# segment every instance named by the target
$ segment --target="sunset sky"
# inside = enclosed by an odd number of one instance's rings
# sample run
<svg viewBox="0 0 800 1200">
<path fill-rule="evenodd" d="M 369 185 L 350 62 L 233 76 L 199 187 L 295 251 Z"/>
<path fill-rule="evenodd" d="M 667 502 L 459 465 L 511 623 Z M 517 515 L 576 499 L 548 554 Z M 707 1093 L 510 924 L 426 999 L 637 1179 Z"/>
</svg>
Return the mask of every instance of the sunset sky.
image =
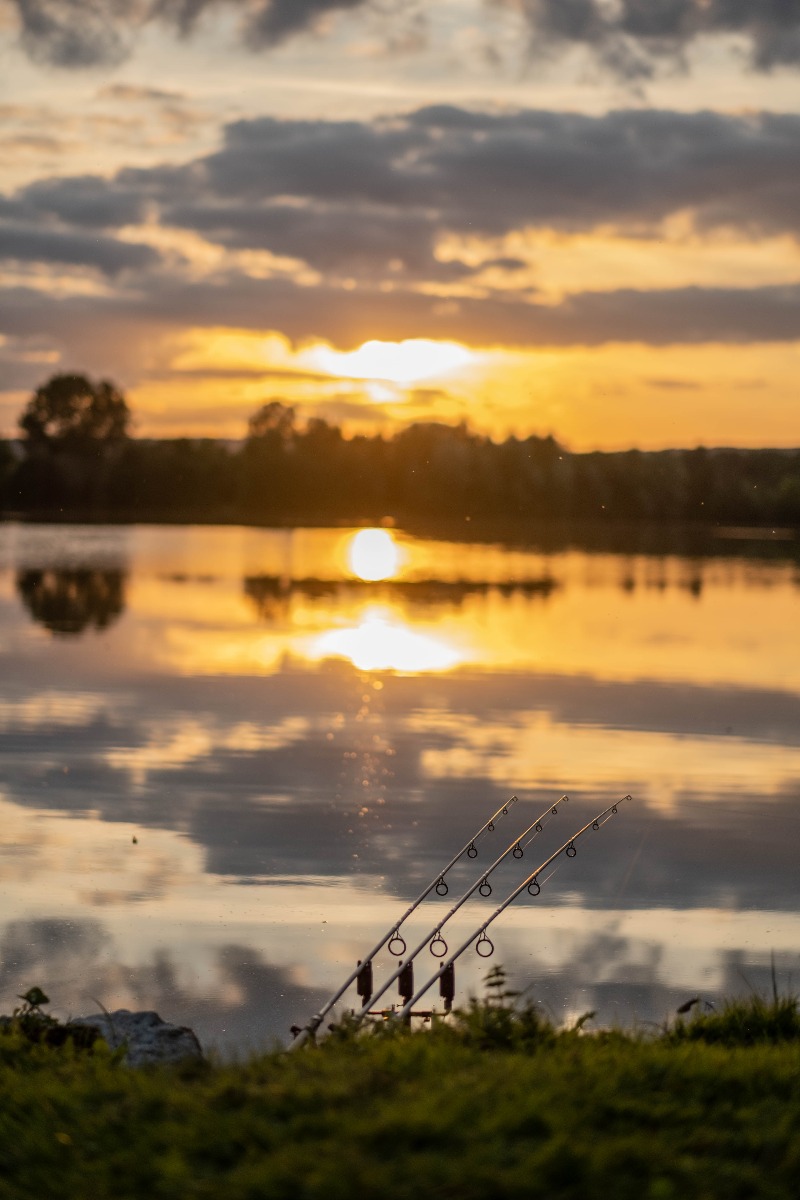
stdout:
<svg viewBox="0 0 800 1200">
<path fill-rule="evenodd" d="M 59 370 L 112 378 L 127 394 L 140 436 L 243 436 L 248 416 L 269 399 L 293 404 L 300 419 L 319 415 L 348 429 L 392 430 L 413 420 L 462 421 L 495 437 L 553 433 L 571 449 L 712 445 L 797 446 L 800 435 L 800 0 L 257 0 L 0 0 L 0 436 L 12 434 L 29 391 Z"/>
</svg>

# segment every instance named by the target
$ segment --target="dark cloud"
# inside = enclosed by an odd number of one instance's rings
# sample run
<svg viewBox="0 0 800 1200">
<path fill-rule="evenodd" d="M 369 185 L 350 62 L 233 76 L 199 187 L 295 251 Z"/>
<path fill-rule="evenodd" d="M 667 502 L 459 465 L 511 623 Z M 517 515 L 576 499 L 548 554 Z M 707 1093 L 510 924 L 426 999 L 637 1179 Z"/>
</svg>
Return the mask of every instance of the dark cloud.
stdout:
<svg viewBox="0 0 800 1200">
<path fill-rule="evenodd" d="M 93 181 L 96 193 L 147 197 L 161 209 L 164 220 L 237 239 L 237 244 L 264 245 L 264 238 L 291 237 L 291 216 L 315 241 L 320 219 L 330 214 L 332 236 L 353 238 L 366 226 L 365 240 L 390 241 L 389 220 L 397 222 L 397 239 L 412 238 L 424 249 L 435 231 L 497 235 L 526 226 L 585 231 L 606 224 L 644 235 L 655 231 L 667 216 L 690 211 L 702 227 L 734 225 L 751 232 L 800 231 L 794 165 L 800 154 L 800 117 L 794 115 L 620 110 L 598 117 L 532 110 L 495 114 L 437 105 L 383 122 L 299 121 L 262 118 L 229 124 L 221 150 L 186 166 L 121 171 L 113 181 Z M 37 184 L 38 204 L 51 187 L 63 203 L 65 180 Z M 352 224 L 349 234 L 343 222 L 348 213 Z"/>
<path fill-rule="evenodd" d="M 743 41 L 751 68 L 767 72 L 778 66 L 796 66 L 800 61 L 800 0 L 759 0 L 758 4 L 742 0 L 617 0 L 612 5 L 603 0 L 489 0 L 489 8 L 505 7 L 520 12 L 529 26 L 531 47 L 535 55 L 553 55 L 570 46 L 584 46 L 617 76 L 632 80 L 651 77 L 660 64 L 684 66 L 687 51 L 702 38 L 732 34 Z"/>
<path fill-rule="evenodd" d="M 292 36 L 317 29 L 324 18 L 330 15 L 367 6 L 371 0 L 5 0 L 17 12 L 23 47 L 33 60 L 67 68 L 81 68 L 114 65 L 127 57 L 138 32 L 147 24 L 155 22 L 165 25 L 183 36 L 190 35 L 207 10 L 229 9 L 240 14 L 241 40 L 253 49 L 275 46 Z"/>
<path fill-rule="evenodd" d="M 238 274 L 191 284 L 162 273 L 146 293 L 132 292 L 101 298 L 77 296 L 55 298 L 37 290 L 20 287 L 0 291 L 0 331 L 7 336 L 39 336 L 68 353 L 69 361 L 94 361 L 97 370 L 119 372 L 138 371 L 143 349 L 157 337 L 189 327 L 229 327 L 280 331 L 293 340 L 326 339 L 341 347 L 356 347 L 367 337 L 392 340 L 420 337 L 463 340 L 475 346 L 501 345 L 510 347 L 596 345 L 612 342 L 638 342 L 652 345 L 797 341 L 800 336 L 800 285 L 749 289 L 679 288 L 660 291 L 626 290 L 577 293 L 556 306 L 515 299 L 471 299 L 443 302 L 437 297 L 410 291 L 385 292 L 371 287 L 300 286 L 287 279 L 258 280 Z"/>
<path fill-rule="evenodd" d="M 501 113 L 475 112 L 450 106 L 434 106 L 395 119 L 376 122 L 257 119 L 229 124 L 221 150 L 186 165 L 122 170 L 112 179 L 89 176 L 41 180 L 0 201 L 0 218 L 41 222 L 42 237 L 51 233 L 53 220 L 62 226 L 108 230 L 152 217 L 169 226 L 191 230 L 228 249 L 262 249 L 304 261 L 319 271 L 390 284 L 455 280 L 472 272 L 463 263 L 436 259 L 437 240 L 444 234 L 499 236 L 525 227 L 585 231 L 608 226 L 637 237 L 657 236 L 665 219 L 677 213 L 690 214 L 698 230 L 733 227 L 749 236 L 800 231 L 794 164 L 800 154 L 800 116 L 767 113 L 743 115 L 623 110 L 597 117 L 530 110 Z M 503 257 L 487 262 L 511 271 L 524 263 Z"/>
<path fill-rule="evenodd" d="M 506 8 L 519 12 L 530 30 L 530 46 L 536 56 L 554 56 L 573 46 L 583 47 L 615 75 L 630 80 L 651 77 L 660 65 L 685 65 L 687 52 L 703 37 L 734 36 L 744 43 L 750 67 L 762 71 L 800 63 L 800 0 L 758 0 L 620 0 L 612 5 L 605 0 L 486 0 L 490 28 L 493 9 Z M 127 56 L 141 27 L 156 22 L 184 37 L 192 34 L 207 12 L 229 10 L 239 15 L 239 39 L 252 50 L 270 49 L 297 35 L 323 29 L 326 18 L 357 10 L 374 11 L 380 16 L 399 15 L 405 24 L 384 39 L 388 53 L 416 52 L 426 44 L 416 11 L 409 20 L 408 6 L 392 3 L 380 5 L 374 0 L 4 0 L 17 13 L 24 49 L 36 60 L 71 69 L 118 63 Z M 496 52 L 487 38 L 487 62 L 497 63 Z"/>
<path fill-rule="evenodd" d="M 233 122 L 226 127 L 224 148 L 196 164 L 196 170 L 206 187 L 217 195 L 256 198 L 290 196 L 387 205 L 424 205 L 431 191 L 420 191 L 426 175 L 415 166 L 416 155 L 425 152 L 429 138 L 416 132 L 406 120 L 376 124 L 355 121 L 291 120 L 267 117 Z"/>
<path fill-rule="evenodd" d="M 374 278 L 379 271 L 397 279 L 406 275 L 431 279 L 456 278 L 472 272 L 460 263 L 438 263 L 434 254 L 437 226 L 432 214 L 372 209 L 354 214 L 352 208 L 340 203 L 305 208 L 279 203 L 263 206 L 233 203 L 225 205 L 200 203 L 180 206 L 163 211 L 164 224 L 193 230 L 214 242 L 232 249 L 261 249 L 304 261 L 319 271 Z"/>
<path fill-rule="evenodd" d="M 110 65 L 123 61 L 129 51 L 129 37 L 141 17 L 140 6 L 133 0 L 10 0 L 12 7 L 16 9 L 20 23 L 22 45 L 34 60 L 68 68 L 84 68 L 101 64 Z"/>
<path fill-rule="evenodd" d="M 497 232 L 524 225 L 583 230 L 603 223 L 647 229 L 678 210 L 694 210 L 708 223 L 799 228 L 790 205 L 794 161 L 800 148 L 800 118 L 766 113 L 749 116 L 727 116 L 706 111 L 686 114 L 659 110 L 620 110 L 598 117 L 531 110 L 502 114 L 472 113 L 459 108 L 439 106 L 420 109 L 409 117 L 409 125 L 420 133 L 421 142 L 414 163 L 422 196 L 440 205 L 455 227 Z"/>
<path fill-rule="evenodd" d="M 0 200 L 0 253 L 10 259 L 90 266 L 112 277 L 129 269 L 150 272 L 146 292 L 127 292 L 121 284 L 108 300 L 73 297 L 67 306 L 43 294 L 7 291 L 0 307 L 3 333 L 54 337 L 60 345 L 82 348 L 99 320 L 124 355 L 140 337 L 189 325 L 221 324 L 282 331 L 292 338 L 326 337 L 342 345 L 358 344 L 366 337 L 456 337 L 481 345 L 558 345 L 634 341 L 654 343 L 794 340 L 798 335 L 798 287 L 634 289 L 574 294 L 555 306 L 539 302 L 533 290 L 494 291 L 482 282 L 466 295 L 442 297 L 432 285 L 467 280 L 481 267 L 437 258 L 438 241 L 447 234 L 497 236 L 529 227 L 579 233 L 607 227 L 640 239 L 662 236 L 664 220 L 679 213 L 693 218 L 695 230 L 736 229 L 746 237 L 800 231 L 794 164 L 800 154 L 800 116 L 767 113 L 742 115 L 623 110 L 596 117 L 531 110 L 491 113 L 437 105 L 377 122 L 262 119 L 234 122 L 217 152 L 184 165 L 120 170 L 112 179 L 90 176 L 40 180 Z M 260 250 L 302 261 L 323 276 L 318 286 L 300 286 L 288 278 L 251 278 L 230 261 L 199 282 L 186 279 L 181 261 L 167 269 L 162 257 L 149 246 L 114 240 L 113 230 L 147 221 L 194 232 L 227 250 Z M 489 257 L 485 265 L 514 271 L 521 260 Z M 352 277 L 360 286 L 348 291 L 339 285 Z"/>
<path fill-rule="evenodd" d="M 146 195 L 115 184 L 97 176 L 73 176 L 42 181 L 29 185 L 15 196 L 15 213 L 20 216 L 36 213 L 49 218 L 56 218 L 63 223 L 104 229 L 139 223 L 144 219 L 146 210 Z"/>
<path fill-rule="evenodd" d="M 333 13 L 365 7 L 366 0 L 270 0 L 259 5 L 246 22 L 246 37 L 257 45 L 273 46 L 291 36 L 316 27 L 320 20 Z"/>
<path fill-rule="evenodd" d="M 86 233 L 38 228 L 14 222 L 0 224 L 0 259 L 21 262 L 39 262 L 88 267 L 110 276 L 116 275 L 126 270 L 147 268 L 155 265 L 159 259 L 158 253 L 148 246 L 124 242 L 113 238 L 92 236 Z"/>
</svg>

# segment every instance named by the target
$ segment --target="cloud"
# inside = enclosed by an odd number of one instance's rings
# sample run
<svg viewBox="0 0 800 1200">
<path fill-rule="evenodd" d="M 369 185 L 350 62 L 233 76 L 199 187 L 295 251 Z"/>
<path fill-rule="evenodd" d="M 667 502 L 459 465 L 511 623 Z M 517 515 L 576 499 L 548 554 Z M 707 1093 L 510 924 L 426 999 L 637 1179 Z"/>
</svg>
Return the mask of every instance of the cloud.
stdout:
<svg viewBox="0 0 800 1200">
<path fill-rule="evenodd" d="M 231 249 L 261 249 L 300 260 L 323 272 L 333 271 L 348 276 L 375 277 L 377 271 L 398 278 L 408 273 L 418 278 L 454 279 L 469 273 L 469 269 L 457 262 L 439 264 L 434 255 L 437 227 L 434 214 L 387 210 L 354 211 L 342 203 L 303 208 L 279 202 L 268 206 L 231 204 L 223 205 L 200 202 L 164 210 L 164 223 L 199 233 L 215 243 Z"/>
<path fill-rule="evenodd" d="M 341 12 L 366 7 L 371 0 L 4 0 L 16 13 L 19 22 L 22 47 L 33 60 L 65 68 L 77 69 L 118 64 L 128 56 L 138 33 L 146 24 L 159 23 L 186 37 L 191 34 L 207 11 L 225 9 L 240 13 L 240 39 L 252 49 L 273 47 L 293 36 L 318 29 L 325 18 Z"/>
<path fill-rule="evenodd" d="M 131 34 L 142 18 L 141 6 L 132 0 L 25 0 L 10 0 L 19 18 L 23 48 L 34 60 L 68 68 L 84 68 L 101 64 L 112 65 L 122 61 L 128 54 Z"/>
<path fill-rule="evenodd" d="M 413 226 L 417 241 L 428 242 L 431 229 L 492 236 L 528 226 L 582 232 L 606 225 L 640 234 L 657 232 L 667 216 L 690 211 L 701 228 L 734 225 L 752 232 L 800 232 L 794 164 L 800 154 L 800 117 L 793 114 L 729 114 L 620 110 L 597 117 L 537 110 L 492 113 L 435 105 L 385 122 L 298 121 L 262 118 L 229 124 L 222 149 L 185 167 L 121 173 L 113 185 L 145 190 L 164 209 L 165 219 L 188 227 L 229 229 L 243 221 L 236 244 L 244 245 L 248 229 L 261 228 L 260 246 L 285 236 L 291 212 L 310 229 L 320 212 L 331 215 L 337 236 L 344 236 L 341 214 L 349 214 L 353 238 L 364 228 L 367 241 L 391 218 L 407 237 Z"/>
<path fill-rule="evenodd" d="M 96 94 L 99 99 L 108 99 L 114 101 L 141 103 L 153 103 L 158 104 L 179 102 L 184 100 L 185 96 L 182 92 L 129 84 L 115 84 L 101 87 Z"/>
<path fill-rule="evenodd" d="M 229 251 L 254 250 L 301 260 L 317 271 L 389 283 L 452 282 L 472 273 L 462 262 L 437 259 L 437 243 L 443 235 L 496 238 L 516 230 L 545 229 L 576 233 L 608 228 L 636 237 L 661 236 L 664 220 L 679 214 L 698 232 L 734 227 L 746 236 L 800 231 L 794 164 L 800 154 L 800 116 L 770 113 L 735 115 L 621 109 L 598 117 L 534 110 L 488 113 L 451 106 L 432 106 L 398 117 L 370 122 L 260 118 L 229 123 L 220 149 L 185 165 L 120 170 L 114 178 L 83 176 L 40 180 L 0 202 L 0 217 L 109 230 L 155 218 L 164 226 L 191 231 Z M 523 262 L 502 256 L 496 263 L 512 269 Z"/>
<path fill-rule="evenodd" d="M 56 218 L 64 223 L 105 229 L 140 223 L 145 219 L 146 194 L 115 185 L 97 176 L 73 176 L 37 182 L 21 190 L 17 195 L 14 210 L 20 216 L 34 212 L 49 218 Z"/>
<path fill-rule="evenodd" d="M 497 9 L 511 9 L 519 14 L 530 31 L 530 49 L 536 57 L 553 57 L 580 46 L 616 76 L 630 81 L 649 78 L 662 66 L 686 65 L 687 54 L 702 38 L 731 36 L 743 45 L 750 66 L 759 72 L 800 64 L 800 1 L 791 0 L 632 0 L 487 0 L 481 29 L 489 62 Z M 0 0 L 17 14 L 24 49 L 35 61 L 76 69 L 116 64 L 126 58 L 143 26 L 156 23 L 183 37 L 191 36 L 208 13 L 230 11 L 239 16 L 239 40 L 251 50 L 269 50 L 294 37 L 323 30 L 329 18 L 350 12 L 373 13 L 385 28 L 388 16 L 399 18 L 399 28 L 384 37 L 384 53 L 414 53 L 425 47 L 419 12 L 392 0 L 381 4 L 376 0 Z"/>
<path fill-rule="evenodd" d="M 336 12 L 365 7 L 365 0 L 272 0 L 258 5 L 246 23 L 246 32 L 257 46 L 273 46 L 294 35 L 316 27 L 322 18 Z"/>
<path fill-rule="evenodd" d="M 126 270 L 139 270 L 155 265 L 159 260 L 159 254 L 149 246 L 125 242 L 118 239 L 68 231 L 35 228 L 24 224 L 9 222 L 0 225 L 0 259 L 21 262 L 57 263 L 94 269 L 112 277 Z"/>
<path fill-rule="evenodd" d="M 25 288 L 0 292 L 0 333 L 48 337 L 53 347 L 96 360 L 98 323 L 106 329 L 105 347 L 132 362 L 141 341 L 197 325 L 275 329 L 296 340 L 318 336 L 349 347 L 366 338 L 452 337 L 478 345 L 593 345 L 617 341 L 657 344 L 794 340 L 800 336 L 798 286 L 648 288 L 576 291 L 556 305 L 540 301 L 526 272 L 515 290 L 508 275 L 501 291 L 458 255 L 458 237 L 494 239 L 525 229 L 614 233 L 638 239 L 660 238 L 668 218 L 679 217 L 693 234 L 734 229 L 743 237 L 800 233 L 794 164 L 800 153 L 800 116 L 769 113 L 738 115 L 622 110 L 596 117 L 531 110 L 480 112 L 453 106 L 436 106 L 377 121 L 241 120 L 227 126 L 221 149 L 185 164 L 123 169 L 111 178 L 87 175 L 39 180 L 0 200 L 0 256 L 12 261 L 87 266 L 117 280 L 114 293 L 101 300 L 73 295 L 68 302 Z M 489 246 L 487 262 L 511 271 L 526 264 Z M 218 248 L 192 265 L 190 233 Z M 113 236 L 138 224 L 150 226 L 139 244 Z M 455 252 L 442 262 L 438 248 L 444 238 L 455 238 Z M 181 251 L 170 258 L 144 241 L 171 244 Z M 123 272 L 141 272 L 134 291 Z M 305 263 L 314 273 L 301 275 L 291 263 Z"/>
<path fill-rule="evenodd" d="M 701 39 L 716 36 L 734 36 L 743 41 L 751 68 L 767 72 L 779 66 L 797 66 L 800 61 L 800 3 L 796 0 L 759 0 L 758 4 L 739 0 L 616 0 L 612 5 L 605 0 L 488 0 L 488 8 L 509 8 L 520 13 L 529 27 L 531 51 L 537 56 L 552 56 L 574 45 L 586 48 L 616 76 L 631 80 L 651 77 L 659 65 L 684 65 L 687 52 Z"/>
<path fill-rule="evenodd" d="M 412 291 L 385 292 L 373 287 L 301 286 L 285 278 L 259 279 L 232 273 L 195 283 L 163 271 L 146 292 L 136 289 L 101 298 L 89 296 L 54 297 L 34 288 L 15 287 L 0 293 L 0 331 L 10 337 L 40 336 L 69 355 L 70 361 L 95 362 L 95 370 L 138 373 L 145 346 L 152 353 L 153 340 L 190 327 L 277 330 L 296 342 L 319 337 L 344 348 L 357 346 L 367 337 L 392 340 L 420 337 L 463 341 L 476 346 L 534 347 L 642 343 L 657 345 L 794 341 L 800 339 L 800 285 L 746 289 L 690 287 L 648 291 L 632 289 L 576 293 L 557 306 L 518 299 L 470 298 L 444 303 L 435 296 Z"/>
</svg>

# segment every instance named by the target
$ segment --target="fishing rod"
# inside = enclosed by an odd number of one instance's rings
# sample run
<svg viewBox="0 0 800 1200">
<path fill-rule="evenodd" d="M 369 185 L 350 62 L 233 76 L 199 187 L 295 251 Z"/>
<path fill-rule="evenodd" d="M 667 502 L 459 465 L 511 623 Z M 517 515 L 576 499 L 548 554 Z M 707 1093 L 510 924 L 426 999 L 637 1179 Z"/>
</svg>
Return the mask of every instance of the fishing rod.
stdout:
<svg viewBox="0 0 800 1200">
<path fill-rule="evenodd" d="M 392 1015 L 392 1020 L 400 1020 L 410 1017 L 413 1007 L 438 979 L 447 979 L 452 986 L 453 965 L 477 938 L 476 951 L 481 957 L 488 958 L 495 948 L 485 932 L 489 926 L 526 888 L 531 896 L 537 896 L 542 889 L 537 876 L 563 854 L 572 859 L 578 854 L 574 842 L 589 830 L 597 830 L 619 810 L 617 805 L 632 798 L 627 794 L 622 800 L 610 805 L 578 831 L 517 886 L 487 920 L 480 925 L 446 961 L 442 961 L 438 970 L 417 992 L 407 999 L 402 1009 Z"/>
<path fill-rule="evenodd" d="M 393 924 L 380 940 L 358 964 L 342 986 L 337 991 L 310 1020 L 307 1025 L 297 1031 L 289 1049 L 296 1049 L 315 1033 L 327 1014 L 355 981 L 360 979 L 360 989 L 368 984 L 371 992 L 371 961 L 386 944 L 393 955 L 399 957 L 406 952 L 406 943 L 400 933 L 400 928 L 432 891 L 436 891 L 437 895 L 445 896 L 449 889 L 444 877 L 464 855 L 472 859 L 478 856 L 476 843 L 484 834 L 494 831 L 496 822 L 508 813 L 511 806 L 519 799 L 515 794 L 497 810 L 450 861 L 443 870 L 439 871 L 397 922 Z"/>
<path fill-rule="evenodd" d="M 468 889 L 450 909 L 443 919 L 427 932 L 419 944 L 404 960 L 399 962 L 397 968 L 375 993 L 362 996 L 364 1003 L 362 1009 L 353 1016 L 357 1023 L 369 1013 L 370 1009 L 384 994 L 394 982 L 402 976 L 401 993 L 404 999 L 413 992 L 413 961 L 428 944 L 431 954 L 438 959 L 447 953 L 447 945 L 441 935 L 442 928 L 449 920 L 476 891 L 487 898 L 493 891 L 488 881 L 493 871 L 511 854 L 517 859 L 523 858 L 524 848 L 542 832 L 543 824 L 548 816 L 557 814 L 559 805 L 569 799 L 567 795 L 563 795 L 556 801 L 548 805 L 538 817 L 515 839 L 507 847 L 487 870 L 482 872 Z M 529 833 L 530 837 L 523 845 L 523 840 Z"/>
</svg>

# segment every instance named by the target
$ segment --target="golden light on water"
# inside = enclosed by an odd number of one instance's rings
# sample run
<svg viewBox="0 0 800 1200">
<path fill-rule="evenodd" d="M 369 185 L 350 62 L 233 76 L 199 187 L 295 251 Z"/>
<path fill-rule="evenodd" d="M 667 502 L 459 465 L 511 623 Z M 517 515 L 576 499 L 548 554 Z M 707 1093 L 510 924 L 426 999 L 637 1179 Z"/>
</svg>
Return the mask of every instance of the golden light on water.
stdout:
<svg viewBox="0 0 800 1200">
<path fill-rule="evenodd" d="M 443 639 L 412 630 L 388 610 L 371 607 L 356 626 L 326 631 L 309 647 L 308 656 L 311 660 L 332 657 L 347 659 L 360 671 L 395 671 L 403 673 L 420 673 L 446 671 L 457 665 L 461 659 L 458 649 Z"/>
<path fill-rule="evenodd" d="M 353 536 L 348 545 L 347 554 L 348 565 L 352 573 L 363 581 L 379 581 L 389 579 L 395 575 L 400 565 L 400 551 L 392 534 L 388 530 L 377 528 L 368 528 L 360 531 Z"/>
</svg>

